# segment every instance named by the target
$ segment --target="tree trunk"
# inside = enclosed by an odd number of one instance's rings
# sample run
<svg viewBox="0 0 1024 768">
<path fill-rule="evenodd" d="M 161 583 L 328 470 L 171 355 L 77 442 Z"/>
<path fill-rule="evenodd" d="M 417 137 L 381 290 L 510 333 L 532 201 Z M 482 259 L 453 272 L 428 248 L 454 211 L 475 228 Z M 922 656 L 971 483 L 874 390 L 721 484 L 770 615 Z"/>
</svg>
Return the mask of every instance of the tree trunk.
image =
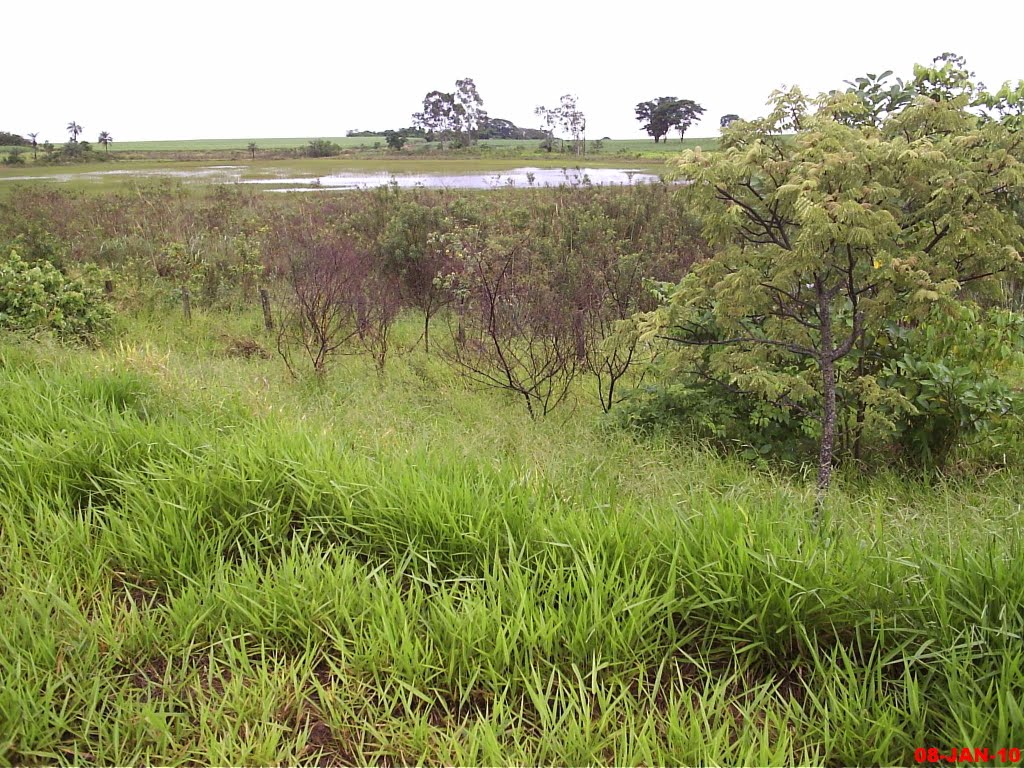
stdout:
<svg viewBox="0 0 1024 768">
<path fill-rule="evenodd" d="M 822 431 L 820 440 L 814 523 L 816 528 L 819 525 L 831 479 L 834 453 L 834 442 L 836 422 L 836 389 L 834 363 L 831 350 L 823 351 L 820 361 L 823 389 Z"/>
<path fill-rule="evenodd" d="M 813 523 L 816 530 L 820 524 L 826 498 L 831 483 L 836 422 L 836 411 L 835 351 L 832 334 L 830 298 L 820 278 L 816 278 L 816 288 L 820 326 L 820 348 L 818 360 L 821 371 L 823 404 L 815 505 Z"/>
</svg>

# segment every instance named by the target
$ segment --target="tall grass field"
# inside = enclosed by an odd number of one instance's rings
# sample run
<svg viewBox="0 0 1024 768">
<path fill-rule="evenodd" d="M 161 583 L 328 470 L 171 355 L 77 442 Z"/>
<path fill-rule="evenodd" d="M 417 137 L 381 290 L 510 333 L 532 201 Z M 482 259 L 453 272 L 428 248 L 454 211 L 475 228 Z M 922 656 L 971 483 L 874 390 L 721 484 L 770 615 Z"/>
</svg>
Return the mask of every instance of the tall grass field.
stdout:
<svg viewBox="0 0 1024 768">
<path fill-rule="evenodd" d="M 470 388 L 418 349 L 395 359 L 382 374 L 362 358 L 348 358 L 320 383 L 292 382 L 277 360 L 229 356 L 222 334 L 249 334 L 269 349 L 256 316 L 198 312 L 190 326 L 168 315 L 136 317 L 94 348 L 68 348 L 6 336 L 0 353 L 0 764 L 702 764 L 786 765 L 911 764 L 918 749 L 1024 747 L 1024 572 L 1021 567 L 1021 478 L 1019 466 L 929 480 L 884 473 L 866 482 L 851 472 L 839 478 L 824 529 L 810 529 L 813 494 L 801 475 L 752 467 L 666 434 L 630 437 L 581 407 L 533 422 L 510 397 Z"/>
</svg>

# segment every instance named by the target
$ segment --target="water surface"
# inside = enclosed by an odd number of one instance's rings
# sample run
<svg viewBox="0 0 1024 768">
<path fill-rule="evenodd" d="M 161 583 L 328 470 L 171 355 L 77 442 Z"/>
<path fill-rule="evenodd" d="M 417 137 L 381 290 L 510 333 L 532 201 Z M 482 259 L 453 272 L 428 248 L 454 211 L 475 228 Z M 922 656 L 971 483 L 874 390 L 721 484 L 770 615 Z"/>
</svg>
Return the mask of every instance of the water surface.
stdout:
<svg viewBox="0 0 1024 768">
<path fill-rule="evenodd" d="M 463 173 L 338 172 L 316 176 L 277 176 L 253 178 L 245 176 L 249 170 L 247 166 L 220 165 L 194 169 L 123 169 L 0 177 L 0 182 L 49 181 L 66 182 L 74 180 L 99 181 L 109 177 L 130 178 L 169 178 L 198 183 L 231 183 L 261 185 L 274 191 L 303 191 L 365 189 L 389 185 L 408 188 L 492 189 L 506 187 L 520 188 L 589 185 L 627 185 L 659 182 L 658 175 L 633 169 L 603 168 L 544 168 L 524 167 L 503 171 Z"/>
</svg>

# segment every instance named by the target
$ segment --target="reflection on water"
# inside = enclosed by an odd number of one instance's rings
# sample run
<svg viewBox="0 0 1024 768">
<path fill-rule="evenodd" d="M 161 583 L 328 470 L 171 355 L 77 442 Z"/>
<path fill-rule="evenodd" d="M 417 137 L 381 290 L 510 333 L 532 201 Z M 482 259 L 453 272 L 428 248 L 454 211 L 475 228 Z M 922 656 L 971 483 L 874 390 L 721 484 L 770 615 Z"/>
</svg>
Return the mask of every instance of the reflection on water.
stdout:
<svg viewBox="0 0 1024 768">
<path fill-rule="evenodd" d="M 658 182 L 660 178 L 653 174 L 627 169 L 588 168 L 558 169 L 525 167 L 500 172 L 453 174 L 429 173 L 422 174 L 360 173 L 343 172 L 322 176 L 312 180 L 307 178 L 247 179 L 243 183 L 275 185 L 285 191 L 310 191 L 320 189 L 364 189 L 394 184 L 401 187 L 476 189 L 490 189 L 504 187 L 522 188 L 567 185 L 615 185 Z"/>
<path fill-rule="evenodd" d="M 234 183 L 263 185 L 276 191 L 302 191 L 363 189 L 384 186 L 467 189 L 522 188 L 568 185 L 627 185 L 660 181 L 657 175 L 636 170 L 607 168 L 542 168 L 524 167 L 498 172 L 453 174 L 437 173 L 374 173 L 340 172 L 314 177 L 242 178 L 248 167 L 224 165 L 193 169 L 124 169 L 31 176 L 2 177 L 0 181 L 43 181 L 100 180 L 105 177 L 152 178 L 169 178 L 200 181 L 204 183 Z"/>
</svg>

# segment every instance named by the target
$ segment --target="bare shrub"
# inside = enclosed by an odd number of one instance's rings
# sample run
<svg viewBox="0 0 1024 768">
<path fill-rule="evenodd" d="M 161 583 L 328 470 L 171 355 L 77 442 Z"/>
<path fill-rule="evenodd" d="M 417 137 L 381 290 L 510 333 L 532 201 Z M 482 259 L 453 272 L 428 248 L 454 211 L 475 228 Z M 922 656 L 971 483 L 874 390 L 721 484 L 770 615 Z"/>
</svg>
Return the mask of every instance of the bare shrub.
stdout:
<svg viewBox="0 0 1024 768">
<path fill-rule="evenodd" d="M 493 236 L 485 240 L 474 227 L 459 232 L 458 240 L 461 271 L 452 279 L 460 298 L 456 305 L 457 324 L 451 325 L 453 343 L 447 356 L 458 369 L 472 380 L 513 393 L 521 397 L 531 417 L 536 418 L 547 414 L 565 400 L 580 368 L 574 312 L 555 290 L 523 243 Z"/>
<path fill-rule="evenodd" d="M 278 332 L 277 348 L 290 372 L 297 376 L 298 357 L 307 358 L 317 376 L 325 375 L 330 359 L 336 354 L 364 349 L 371 352 L 379 369 L 383 367 L 390 347 L 390 330 L 399 308 L 397 292 L 385 279 L 373 273 L 371 257 L 350 239 L 320 230 L 313 236 L 311 228 L 293 223 L 279 240 L 280 255 L 286 264 L 284 278 L 290 289 Z"/>
</svg>

